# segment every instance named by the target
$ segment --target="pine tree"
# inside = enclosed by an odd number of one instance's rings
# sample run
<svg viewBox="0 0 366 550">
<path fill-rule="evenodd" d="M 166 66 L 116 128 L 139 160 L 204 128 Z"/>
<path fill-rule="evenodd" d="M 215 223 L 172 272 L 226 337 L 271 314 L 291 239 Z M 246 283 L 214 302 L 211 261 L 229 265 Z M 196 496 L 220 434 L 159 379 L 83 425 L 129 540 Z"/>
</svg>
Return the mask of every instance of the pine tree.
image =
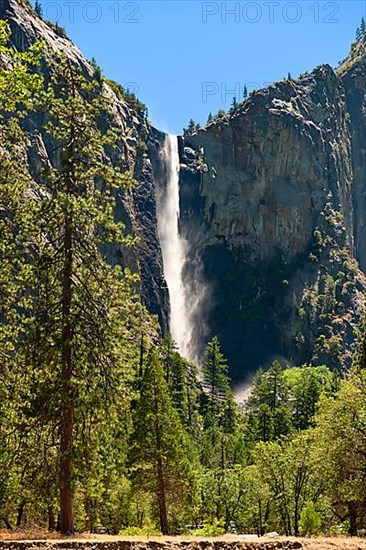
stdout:
<svg viewBox="0 0 366 550">
<path fill-rule="evenodd" d="M 228 403 L 228 399 L 230 392 L 230 387 L 228 373 L 228 368 L 226 360 L 221 351 L 219 339 L 215 337 L 208 343 L 205 354 L 205 360 L 202 366 L 202 371 L 205 391 L 207 392 L 207 408 L 210 422 L 215 425 L 223 421 L 225 407 Z"/>
<path fill-rule="evenodd" d="M 243 94 L 243 98 L 245 101 L 248 97 L 248 92 L 246 84 L 244 87 Z"/>
<path fill-rule="evenodd" d="M 220 109 L 214 118 L 216 119 L 217 118 L 221 118 L 225 116 L 226 114 L 224 110 L 222 109 Z"/>
<path fill-rule="evenodd" d="M 116 137 L 112 130 L 102 132 L 97 126 L 101 113 L 109 113 L 97 82 L 89 83 L 68 60 L 63 59 L 51 67 L 52 77 L 44 96 L 44 103 L 49 112 L 50 121 L 45 128 L 48 138 L 57 144 L 57 163 L 42 175 L 44 186 L 49 190 L 39 201 L 38 213 L 39 231 L 37 254 L 37 281 L 34 320 L 29 342 L 29 353 L 37 382 L 34 399 L 46 399 L 41 413 L 51 420 L 58 414 L 60 453 L 60 527 L 63 534 L 73 533 L 73 507 L 75 464 L 82 469 L 81 462 L 86 453 L 84 444 L 86 437 L 77 438 L 81 425 L 89 425 L 119 393 L 122 381 L 128 377 L 131 360 L 128 331 L 133 330 L 138 306 L 131 288 L 136 279 L 108 264 L 100 248 L 107 250 L 108 243 L 127 246 L 133 241 L 125 234 L 123 225 L 114 221 L 115 194 L 132 184 L 129 174 L 123 175 L 106 161 L 105 152 L 113 149 Z M 75 459 L 80 444 L 80 463 Z M 42 385 L 48 389 L 40 394 Z"/>
<path fill-rule="evenodd" d="M 237 108 L 237 101 L 235 95 L 232 100 L 231 106 L 230 109 L 230 113 L 236 112 L 235 111 Z"/>
<path fill-rule="evenodd" d="M 169 533 L 169 506 L 178 502 L 183 505 L 187 489 L 188 469 L 188 462 L 186 452 L 186 437 L 177 412 L 174 408 L 169 393 L 162 366 L 155 351 L 151 351 L 147 360 L 141 386 L 140 400 L 135 413 L 134 431 L 131 439 L 130 458 L 132 475 L 135 486 L 150 490 L 154 494 L 158 508 L 161 533 L 165 535 Z"/>
<path fill-rule="evenodd" d="M 192 118 L 189 120 L 188 127 L 183 129 L 183 135 L 186 136 L 190 136 L 196 133 L 200 128 L 201 127 L 199 123 L 196 123 Z"/>
<path fill-rule="evenodd" d="M 266 373 L 259 369 L 253 380 L 253 389 L 247 404 L 247 407 L 251 426 L 253 426 L 254 436 L 257 441 L 268 441 L 287 434 L 291 431 L 291 412 L 288 402 L 288 390 L 285 381 L 282 367 L 278 361 L 274 361 Z"/>
<path fill-rule="evenodd" d="M 366 32 L 366 26 L 365 19 L 366 18 L 362 17 L 360 27 L 361 35 L 364 36 L 365 36 Z"/>
<path fill-rule="evenodd" d="M 35 3 L 34 9 L 36 14 L 41 18 L 42 18 L 43 13 L 41 3 L 40 4 L 39 0 L 36 0 Z"/>
<path fill-rule="evenodd" d="M 214 120 L 213 117 L 212 113 L 210 112 L 207 119 L 207 124 L 209 124 Z"/>
</svg>

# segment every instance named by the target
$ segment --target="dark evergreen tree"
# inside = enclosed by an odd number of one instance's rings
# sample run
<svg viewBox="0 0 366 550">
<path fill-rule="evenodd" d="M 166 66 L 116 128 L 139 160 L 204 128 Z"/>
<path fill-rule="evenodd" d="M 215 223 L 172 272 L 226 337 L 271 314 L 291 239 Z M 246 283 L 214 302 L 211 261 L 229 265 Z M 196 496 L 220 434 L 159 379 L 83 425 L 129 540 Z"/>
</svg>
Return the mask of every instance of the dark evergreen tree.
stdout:
<svg viewBox="0 0 366 550">
<path fill-rule="evenodd" d="M 268 372 L 258 371 L 253 380 L 253 389 L 247 404 L 247 408 L 250 419 L 250 423 L 254 428 L 254 432 L 256 441 L 267 441 L 288 434 L 291 429 L 291 413 L 288 404 L 288 393 L 283 374 L 283 369 L 278 361 L 274 361 Z"/>
<path fill-rule="evenodd" d="M 41 18 L 42 18 L 42 14 L 43 15 L 41 3 L 40 4 L 39 0 L 35 0 L 35 2 L 34 9 L 36 14 Z"/>
<path fill-rule="evenodd" d="M 183 135 L 186 136 L 190 136 L 196 133 L 200 128 L 200 124 L 195 122 L 192 118 L 191 118 L 188 124 L 188 127 L 183 129 Z"/>
<path fill-rule="evenodd" d="M 366 32 L 366 26 L 365 19 L 363 16 L 361 20 L 360 27 L 361 35 L 364 36 L 365 36 Z"/>
<path fill-rule="evenodd" d="M 140 399 L 134 415 L 134 431 L 131 439 L 130 458 L 132 477 L 135 486 L 152 491 L 155 497 L 159 513 L 159 521 L 161 532 L 165 535 L 170 532 L 170 507 L 179 503 L 183 507 L 188 487 L 189 462 L 187 456 L 187 437 L 184 431 L 178 414 L 173 405 L 169 392 L 163 368 L 155 352 L 151 351 L 147 359 L 141 386 Z"/>
<path fill-rule="evenodd" d="M 204 388 L 206 395 L 205 399 L 206 403 L 204 407 L 207 427 L 214 426 L 224 427 L 229 431 L 233 429 L 233 397 L 230 385 L 227 362 L 222 352 L 218 338 L 214 337 L 208 344 L 206 349 L 204 362 L 202 366 L 203 382 Z"/>
<path fill-rule="evenodd" d="M 237 108 L 237 100 L 235 96 L 234 96 L 232 100 L 231 106 L 230 109 L 230 113 L 234 113 Z"/>
<path fill-rule="evenodd" d="M 32 397 L 35 411 L 42 404 L 42 415 L 47 415 L 51 423 L 56 417 L 59 431 L 60 505 L 60 527 L 62 534 L 72 533 L 74 529 L 73 514 L 74 479 L 76 468 L 80 472 L 88 468 L 84 460 L 87 455 L 80 429 L 96 420 L 99 411 L 105 415 L 112 396 L 118 396 L 120 383 L 129 375 L 128 364 L 131 347 L 123 335 L 138 309 L 131 286 L 135 280 L 117 266 L 110 266 L 101 252 L 101 247 L 111 243 L 128 245 L 132 240 L 125 234 L 123 225 L 114 221 L 115 192 L 133 184 L 129 174 L 123 175 L 105 160 L 105 151 L 114 147 L 115 135 L 112 130 L 102 132 L 97 126 L 101 112 L 108 113 L 104 97 L 96 83 L 90 83 L 68 60 L 62 59 L 51 66 L 51 78 L 44 96 L 44 103 L 51 117 L 44 131 L 57 146 L 58 163 L 43 174 L 44 186 L 50 191 L 39 200 L 38 222 L 37 273 L 33 324 L 29 339 L 29 353 L 33 379 L 37 381 Z"/>
</svg>

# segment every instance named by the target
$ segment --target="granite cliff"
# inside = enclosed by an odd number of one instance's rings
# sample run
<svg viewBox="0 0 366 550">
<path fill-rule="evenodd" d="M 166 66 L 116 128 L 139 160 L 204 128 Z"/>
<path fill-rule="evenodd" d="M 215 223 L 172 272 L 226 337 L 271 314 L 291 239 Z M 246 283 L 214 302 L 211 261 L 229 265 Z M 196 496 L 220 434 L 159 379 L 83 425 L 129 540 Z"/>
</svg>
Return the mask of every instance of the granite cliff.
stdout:
<svg viewBox="0 0 366 550">
<path fill-rule="evenodd" d="M 326 64 L 294 81 L 283 81 L 255 93 L 228 115 L 215 120 L 204 129 L 181 141 L 182 230 L 191 246 L 191 260 L 186 272 L 186 278 L 201 278 L 208 287 L 210 299 L 203 302 L 204 322 L 208 334 L 219 334 L 236 379 L 279 356 L 290 362 L 329 365 L 342 371 L 350 366 L 355 338 L 354 330 L 360 322 L 364 307 L 366 256 L 365 223 L 366 75 L 365 39 L 353 46 L 351 54 L 336 71 Z"/>
</svg>

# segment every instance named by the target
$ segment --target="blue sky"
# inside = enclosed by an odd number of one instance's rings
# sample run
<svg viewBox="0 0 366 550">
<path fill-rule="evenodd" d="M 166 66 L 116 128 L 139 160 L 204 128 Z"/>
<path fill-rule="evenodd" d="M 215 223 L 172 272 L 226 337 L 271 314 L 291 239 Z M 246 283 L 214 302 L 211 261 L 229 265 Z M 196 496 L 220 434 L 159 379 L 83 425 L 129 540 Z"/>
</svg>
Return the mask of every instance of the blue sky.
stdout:
<svg viewBox="0 0 366 550">
<path fill-rule="evenodd" d="M 148 105 L 150 118 L 156 127 L 178 135 L 191 117 L 198 122 L 205 123 L 209 112 L 215 113 L 220 109 L 229 109 L 233 95 L 241 96 L 244 85 L 250 90 L 284 78 L 290 72 L 294 78 L 324 62 L 334 66 L 346 56 L 362 16 L 366 16 L 366 0 L 319 1 L 313 0 L 299 0 L 295 2 L 284 0 L 202 2 L 198 0 L 145 0 L 141 1 L 109 0 L 41 0 L 45 18 L 55 21 L 66 28 L 68 34 L 88 58 L 94 57 L 106 76 L 113 79 L 135 91 L 140 99 Z"/>
</svg>

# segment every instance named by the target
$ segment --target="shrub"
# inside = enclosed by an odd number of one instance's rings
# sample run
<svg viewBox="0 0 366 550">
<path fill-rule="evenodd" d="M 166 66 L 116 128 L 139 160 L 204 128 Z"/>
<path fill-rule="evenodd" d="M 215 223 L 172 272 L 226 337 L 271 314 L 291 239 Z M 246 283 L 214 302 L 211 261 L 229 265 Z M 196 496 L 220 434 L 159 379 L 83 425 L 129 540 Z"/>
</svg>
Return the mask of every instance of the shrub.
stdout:
<svg viewBox="0 0 366 550">
<path fill-rule="evenodd" d="M 119 535 L 126 536 L 148 536 L 161 535 L 160 531 L 152 527 L 145 527 L 143 528 L 130 526 L 124 529 L 119 532 Z"/>
<path fill-rule="evenodd" d="M 191 531 L 190 534 L 194 536 L 219 536 L 224 534 L 225 532 L 223 521 L 220 521 L 216 519 L 214 519 L 212 523 L 210 522 L 204 522 L 203 526 L 202 528 Z"/>
<path fill-rule="evenodd" d="M 321 518 L 319 513 L 315 509 L 313 502 L 307 503 L 302 512 L 299 523 L 300 533 L 303 536 L 311 536 L 319 534 L 321 527 Z"/>
</svg>

